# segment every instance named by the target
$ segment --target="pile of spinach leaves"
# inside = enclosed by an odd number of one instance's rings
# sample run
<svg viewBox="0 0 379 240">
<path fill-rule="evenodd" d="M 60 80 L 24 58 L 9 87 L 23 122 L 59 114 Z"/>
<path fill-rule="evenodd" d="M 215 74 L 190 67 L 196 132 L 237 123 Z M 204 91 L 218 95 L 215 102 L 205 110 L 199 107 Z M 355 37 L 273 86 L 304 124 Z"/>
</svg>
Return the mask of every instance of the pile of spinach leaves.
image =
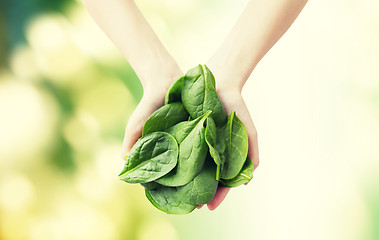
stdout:
<svg viewBox="0 0 379 240">
<path fill-rule="evenodd" d="M 215 78 L 206 65 L 198 65 L 190 70 L 173 84 L 166 96 L 164 105 L 153 113 L 144 124 L 142 136 L 135 144 L 126 158 L 125 166 L 119 176 L 121 180 L 130 183 L 139 183 L 144 186 L 146 196 L 155 207 L 164 212 L 171 214 L 186 214 L 191 212 L 199 205 L 209 203 L 213 198 L 219 185 L 227 187 L 236 187 L 248 182 L 253 178 L 253 162 L 247 157 L 248 149 L 248 139 L 245 127 L 233 111 L 228 117 L 215 90 Z"/>
</svg>

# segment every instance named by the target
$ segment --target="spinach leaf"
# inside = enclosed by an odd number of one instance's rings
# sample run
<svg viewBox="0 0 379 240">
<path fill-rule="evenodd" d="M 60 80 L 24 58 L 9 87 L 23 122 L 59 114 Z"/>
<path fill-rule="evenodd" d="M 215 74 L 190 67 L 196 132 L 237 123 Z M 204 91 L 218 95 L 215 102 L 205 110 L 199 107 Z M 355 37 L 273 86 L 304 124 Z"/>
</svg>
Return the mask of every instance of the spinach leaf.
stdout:
<svg viewBox="0 0 379 240">
<path fill-rule="evenodd" d="M 197 174 L 199 174 L 203 166 L 208 149 L 207 145 L 205 142 L 204 137 L 205 133 L 204 122 L 211 113 L 211 111 L 209 111 L 192 121 L 182 122 L 167 130 L 177 141 L 179 145 L 179 154 L 177 166 L 170 172 L 166 175 L 156 180 L 157 183 L 167 186 L 181 186 L 186 184 L 192 180 Z"/>
<path fill-rule="evenodd" d="M 248 138 L 247 133 L 245 127 L 241 121 L 239 120 L 234 111 L 232 111 L 230 115 L 226 124 L 217 132 L 218 136 L 218 140 L 216 147 L 220 155 L 223 165 L 221 171 L 220 177 L 223 179 L 231 179 L 237 176 L 244 164 L 247 156 L 248 150 Z"/>
<path fill-rule="evenodd" d="M 153 190 L 145 189 L 145 194 L 149 201 L 158 209 L 169 214 L 187 214 L 191 212 L 195 209 L 197 205 L 191 204 L 187 204 L 182 201 L 176 187 L 172 187 L 161 186 Z"/>
<path fill-rule="evenodd" d="M 192 118 L 196 118 L 202 115 L 208 111 L 208 110 L 212 110 L 212 116 L 217 126 L 221 126 L 226 122 L 227 116 L 222 104 L 219 98 L 215 89 L 215 80 L 213 75 L 208 68 L 204 65 L 199 65 L 191 69 L 186 73 L 183 85 L 182 96 L 182 100 L 183 104 Z"/>
<path fill-rule="evenodd" d="M 248 151 L 248 138 L 246 130 L 243 124 L 233 111 L 228 117 L 216 91 L 214 76 L 205 65 L 198 65 L 190 70 L 173 84 L 165 96 L 165 105 L 154 112 L 144 124 L 142 136 L 135 144 L 126 159 L 126 163 L 119 176 L 121 180 L 131 183 L 140 183 L 145 189 L 145 195 L 155 207 L 169 214 L 186 214 L 192 212 L 198 205 L 208 203 L 213 199 L 219 184 L 226 187 L 235 187 L 248 182 L 253 178 L 254 165 L 247 155 Z"/>
<path fill-rule="evenodd" d="M 209 151 L 210 155 L 213 159 L 216 164 L 217 168 L 216 169 L 216 177 L 215 175 L 216 180 L 219 180 L 219 177 L 221 169 L 221 164 L 222 164 L 220 156 L 218 152 L 215 148 L 217 141 L 217 131 L 216 126 L 212 117 L 208 117 L 206 121 L 205 138 L 205 140 L 209 148 Z"/>
<path fill-rule="evenodd" d="M 175 103 L 171 103 L 163 106 L 150 115 L 150 116 L 145 123 L 143 128 L 142 135 L 143 136 L 153 132 L 164 131 L 178 123 L 187 120 L 189 116 L 188 112 L 185 109 L 182 103 L 177 102 Z"/>
<path fill-rule="evenodd" d="M 178 144 L 174 137 L 167 133 L 163 132 L 154 132 L 143 137 L 138 140 L 131 150 L 129 155 L 127 156 L 124 168 L 119 175 L 120 179 L 129 183 L 144 183 L 152 181 L 170 172 L 177 164 L 178 150 Z"/>
<path fill-rule="evenodd" d="M 180 78 L 171 86 L 171 87 L 169 91 L 167 93 L 165 97 L 165 104 L 167 104 L 175 102 L 182 102 L 181 97 L 184 80 L 184 76 Z"/>
<path fill-rule="evenodd" d="M 216 167 L 213 162 L 213 161 L 208 154 L 209 157 L 206 161 L 202 170 L 192 181 L 187 184 L 183 186 L 177 187 L 177 191 L 183 202 L 189 204 L 193 204 L 197 205 L 209 203 L 213 198 L 216 192 L 218 186 L 218 182 L 215 177 L 216 173 Z"/>
<path fill-rule="evenodd" d="M 144 188 L 149 190 L 153 190 L 159 187 L 160 185 L 161 187 L 161 185 L 153 181 L 154 182 L 141 183 L 141 184 Z"/>
<path fill-rule="evenodd" d="M 224 180 L 220 180 L 224 187 L 237 187 L 241 185 L 249 182 L 253 177 L 254 166 L 253 163 L 249 157 L 247 157 L 243 167 L 236 177 L 235 177 L 232 179 Z"/>
</svg>

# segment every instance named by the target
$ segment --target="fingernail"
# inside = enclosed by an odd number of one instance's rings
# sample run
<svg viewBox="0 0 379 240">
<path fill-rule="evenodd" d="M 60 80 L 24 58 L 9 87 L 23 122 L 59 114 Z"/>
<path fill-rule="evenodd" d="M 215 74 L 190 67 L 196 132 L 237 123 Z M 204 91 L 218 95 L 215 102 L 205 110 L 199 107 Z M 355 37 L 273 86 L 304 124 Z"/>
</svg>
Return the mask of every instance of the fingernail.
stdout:
<svg viewBox="0 0 379 240">
<path fill-rule="evenodd" d="M 211 205 L 211 207 L 208 203 L 207 206 L 210 211 L 212 211 L 216 209 L 216 207 Z"/>
</svg>

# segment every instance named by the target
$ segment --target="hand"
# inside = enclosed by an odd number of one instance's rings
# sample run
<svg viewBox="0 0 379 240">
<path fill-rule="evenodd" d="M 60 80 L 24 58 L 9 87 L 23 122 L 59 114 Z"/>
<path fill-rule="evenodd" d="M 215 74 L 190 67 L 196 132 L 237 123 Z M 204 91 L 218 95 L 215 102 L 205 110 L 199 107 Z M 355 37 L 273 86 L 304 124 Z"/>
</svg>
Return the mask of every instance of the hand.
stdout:
<svg viewBox="0 0 379 240">
<path fill-rule="evenodd" d="M 241 95 L 241 91 L 237 89 L 233 90 L 233 86 L 225 89 L 217 89 L 218 94 L 221 101 L 228 115 L 233 111 L 235 111 L 238 117 L 244 124 L 247 130 L 249 147 L 248 151 L 248 155 L 253 162 L 254 166 L 254 170 L 258 167 L 259 163 L 258 141 L 257 136 L 257 132 L 250 115 L 246 105 Z M 225 187 L 219 187 L 212 201 L 209 203 L 207 205 L 210 210 L 213 210 L 217 208 L 225 198 L 230 189 Z M 201 204 L 198 208 L 202 208 Z"/>
<path fill-rule="evenodd" d="M 164 105 L 164 101 L 166 93 L 172 83 L 177 80 L 177 76 L 181 76 L 182 74 L 179 70 L 178 73 L 170 75 L 174 77 L 168 77 L 161 81 L 156 80 L 148 82 L 144 88 L 144 94 L 141 100 L 133 113 L 129 119 L 126 128 L 123 143 L 121 156 L 123 160 L 124 159 L 138 139 L 141 137 L 144 124 L 151 114 L 159 108 Z"/>
<path fill-rule="evenodd" d="M 141 136 L 144 123 L 152 113 L 164 104 L 165 95 L 171 83 L 177 79 L 171 77 L 170 81 L 165 80 L 166 84 L 162 84 L 161 87 L 155 86 L 152 84 L 146 86 L 143 97 L 142 98 L 136 109 L 131 116 L 126 127 L 122 150 L 122 158 L 125 158 L 135 143 Z M 238 117 L 245 125 L 248 135 L 249 149 L 248 154 L 254 164 L 254 169 L 258 168 L 259 160 L 257 133 L 246 105 L 241 95 L 241 91 L 237 87 L 229 86 L 224 88 L 221 86 L 216 90 L 228 116 L 233 111 L 235 111 Z M 212 201 L 206 205 L 211 211 L 217 208 L 225 198 L 230 189 L 225 187 L 219 187 Z M 198 208 L 202 208 L 201 204 Z"/>
</svg>

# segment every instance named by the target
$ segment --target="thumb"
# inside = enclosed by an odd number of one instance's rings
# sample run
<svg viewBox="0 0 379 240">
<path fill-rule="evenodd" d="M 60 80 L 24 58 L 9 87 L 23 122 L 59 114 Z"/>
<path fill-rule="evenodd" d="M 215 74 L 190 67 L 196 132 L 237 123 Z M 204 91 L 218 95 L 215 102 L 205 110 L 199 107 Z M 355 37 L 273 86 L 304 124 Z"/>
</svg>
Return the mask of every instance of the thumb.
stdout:
<svg viewBox="0 0 379 240">
<path fill-rule="evenodd" d="M 123 143 L 121 153 L 121 158 L 124 159 L 138 139 L 141 137 L 144 124 L 151 114 L 156 110 L 163 104 L 163 100 L 156 100 L 152 99 L 142 98 L 140 102 L 135 110 L 129 119 L 126 128 Z"/>
</svg>

